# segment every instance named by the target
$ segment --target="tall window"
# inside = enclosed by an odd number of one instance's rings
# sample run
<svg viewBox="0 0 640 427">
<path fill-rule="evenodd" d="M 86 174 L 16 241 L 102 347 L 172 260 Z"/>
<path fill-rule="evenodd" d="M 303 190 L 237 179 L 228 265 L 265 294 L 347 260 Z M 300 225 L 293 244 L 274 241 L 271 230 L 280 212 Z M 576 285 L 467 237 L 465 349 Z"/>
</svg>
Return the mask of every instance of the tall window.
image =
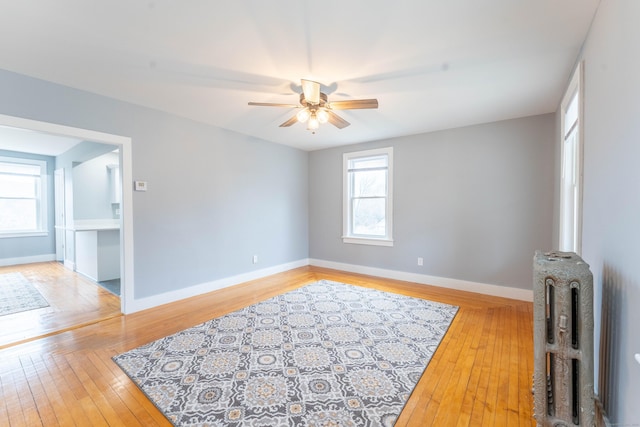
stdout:
<svg viewBox="0 0 640 427">
<path fill-rule="evenodd" d="M 47 232 L 46 215 L 46 162 L 37 160 L 0 157 L 0 237 L 13 237 L 23 235 L 30 235 Z"/>
<path fill-rule="evenodd" d="M 561 151 L 560 214 L 559 230 L 560 236 L 559 249 L 563 251 L 581 253 L 581 227 L 582 221 L 581 208 L 582 160 L 582 138 L 581 134 L 582 110 L 582 63 L 580 63 L 575 71 L 561 105 L 561 142 L 562 146 Z"/>
<path fill-rule="evenodd" d="M 343 155 L 343 190 L 344 194 L 343 209 L 343 242 L 352 243 L 392 246 L 392 180 L 393 150 L 391 146 L 387 148 L 348 153 Z"/>
</svg>

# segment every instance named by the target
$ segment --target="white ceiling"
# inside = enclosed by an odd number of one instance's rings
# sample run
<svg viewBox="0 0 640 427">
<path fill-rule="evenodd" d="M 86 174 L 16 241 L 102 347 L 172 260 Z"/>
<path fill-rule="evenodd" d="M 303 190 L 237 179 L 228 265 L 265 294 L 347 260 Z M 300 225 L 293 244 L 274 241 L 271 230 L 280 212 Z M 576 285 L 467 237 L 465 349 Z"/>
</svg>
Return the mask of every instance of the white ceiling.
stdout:
<svg viewBox="0 0 640 427">
<path fill-rule="evenodd" d="M 55 135 L 23 129 L 6 126 L 0 126 L 0 149 L 26 153 L 31 153 L 52 156 L 57 156 L 65 152 L 83 141 L 79 139 Z"/>
<path fill-rule="evenodd" d="M 0 18 L 0 68 L 139 104 L 270 141 L 309 150 L 482 123 L 555 111 L 600 0 L 330 0 L 318 1 L 296 0 L 249 1 L 173 0 L 55 0 L 3 0 Z M 380 106 L 378 110 L 351 110 L 338 113 L 352 125 L 340 131 L 327 123 L 313 136 L 301 123 L 285 129 L 278 126 L 295 112 L 284 108 L 247 106 L 247 101 L 297 103 L 300 78 L 320 81 L 330 100 L 378 98 Z"/>
</svg>

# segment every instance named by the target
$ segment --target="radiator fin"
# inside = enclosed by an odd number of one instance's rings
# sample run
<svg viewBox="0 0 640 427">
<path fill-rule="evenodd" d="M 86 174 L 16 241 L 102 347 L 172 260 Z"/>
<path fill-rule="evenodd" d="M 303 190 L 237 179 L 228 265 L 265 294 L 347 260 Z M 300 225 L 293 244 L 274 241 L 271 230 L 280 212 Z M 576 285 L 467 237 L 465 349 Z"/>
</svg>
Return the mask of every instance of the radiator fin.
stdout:
<svg viewBox="0 0 640 427">
<path fill-rule="evenodd" d="M 545 427 L 594 426 L 595 418 L 595 404 L 593 386 L 593 277 L 588 265 L 576 253 L 559 252 L 543 253 L 537 250 L 534 259 L 534 374 L 533 378 L 534 406 L 534 416 L 538 426 Z"/>
</svg>

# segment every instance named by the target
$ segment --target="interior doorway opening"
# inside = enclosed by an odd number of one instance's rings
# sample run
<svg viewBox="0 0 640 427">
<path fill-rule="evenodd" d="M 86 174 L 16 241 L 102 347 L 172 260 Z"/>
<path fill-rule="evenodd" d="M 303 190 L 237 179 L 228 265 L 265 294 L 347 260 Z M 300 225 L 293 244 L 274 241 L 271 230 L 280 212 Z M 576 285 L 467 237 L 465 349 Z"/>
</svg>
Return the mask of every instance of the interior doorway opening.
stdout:
<svg viewBox="0 0 640 427">
<path fill-rule="evenodd" d="M 64 137 L 78 140 L 110 145 L 118 150 L 119 164 L 117 180 L 121 186 L 118 224 L 120 245 L 118 254 L 119 260 L 121 289 L 120 302 L 120 312 L 127 314 L 127 307 L 132 305 L 134 292 L 133 271 L 133 235 L 132 204 L 132 189 L 123 183 L 132 182 L 131 138 L 84 129 L 4 115 L 0 115 L 0 126 L 27 130 L 57 137 Z M 71 242 L 75 242 L 75 236 L 70 237 L 69 230 L 65 230 L 65 236 L 62 240 L 64 252 L 68 251 Z M 58 183 L 67 182 L 69 177 L 65 177 L 63 173 L 59 173 L 53 177 L 58 180 Z M 63 200 L 67 213 L 72 202 L 66 196 Z M 59 212 L 67 227 L 68 223 L 67 218 L 63 218 L 63 214 Z M 60 248 L 56 248 L 56 258 L 62 256 L 57 254 Z"/>
</svg>

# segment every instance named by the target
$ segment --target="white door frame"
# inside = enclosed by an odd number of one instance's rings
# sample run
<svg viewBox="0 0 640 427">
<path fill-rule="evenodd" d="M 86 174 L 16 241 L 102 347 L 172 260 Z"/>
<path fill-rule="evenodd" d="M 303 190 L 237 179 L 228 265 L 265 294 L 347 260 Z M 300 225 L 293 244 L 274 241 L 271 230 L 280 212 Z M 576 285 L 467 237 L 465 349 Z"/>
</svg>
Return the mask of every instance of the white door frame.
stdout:
<svg viewBox="0 0 640 427">
<path fill-rule="evenodd" d="M 26 129 L 39 132 L 119 146 L 121 161 L 120 174 L 121 172 L 122 194 L 120 224 L 120 235 L 121 247 L 120 254 L 121 276 L 121 313 L 128 314 L 127 307 L 133 307 L 134 291 L 133 238 L 132 191 L 132 185 L 125 185 L 132 182 L 132 139 L 128 137 L 50 123 L 0 114 L 0 126 L 7 126 Z"/>
<path fill-rule="evenodd" d="M 54 229 L 56 244 L 56 261 L 64 261 L 65 259 L 66 244 L 65 239 L 66 238 L 65 221 L 66 216 L 65 211 L 65 200 L 64 177 L 64 168 L 60 168 L 54 170 L 54 221 Z"/>
</svg>

